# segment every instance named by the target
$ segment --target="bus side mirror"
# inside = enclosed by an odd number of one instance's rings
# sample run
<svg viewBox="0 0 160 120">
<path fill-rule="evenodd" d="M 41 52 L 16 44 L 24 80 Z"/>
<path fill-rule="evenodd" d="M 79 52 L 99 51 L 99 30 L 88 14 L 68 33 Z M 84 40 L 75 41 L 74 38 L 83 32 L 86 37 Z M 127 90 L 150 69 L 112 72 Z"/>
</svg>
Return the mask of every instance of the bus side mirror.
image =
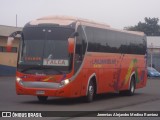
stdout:
<svg viewBox="0 0 160 120">
<path fill-rule="evenodd" d="M 75 42 L 74 38 L 69 38 L 68 41 L 68 51 L 70 54 L 74 52 L 74 40 Z"/>
<path fill-rule="evenodd" d="M 80 36 L 79 35 L 79 33 L 77 32 L 73 32 L 70 37 L 72 38 Z"/>
<path fill-rule="evenodd" d="M 77 33 L 76 31 L 74 34 L 75 37 L 78 37 L 79 35 L 78 31 Z"/>
</svg>

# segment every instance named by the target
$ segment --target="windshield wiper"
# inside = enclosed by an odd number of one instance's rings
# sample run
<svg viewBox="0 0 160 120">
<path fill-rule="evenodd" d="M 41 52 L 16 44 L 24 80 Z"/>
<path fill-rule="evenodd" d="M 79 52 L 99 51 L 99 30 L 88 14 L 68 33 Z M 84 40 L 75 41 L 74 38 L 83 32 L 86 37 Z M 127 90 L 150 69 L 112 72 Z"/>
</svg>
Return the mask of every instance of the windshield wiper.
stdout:
<svg viewBox="0 0 160 120">
<path fill-rule="evenodd" d="M 50 69 L 48 70 L 53 70 L 61 74 L 63 74 L 63 72 L 57 69 L 48 67 L 40 66 L 36 66 L 32 67 L 29 67 L 22 70 L 20 71 L 23 72 L 30 70 L 45 70 Z"/>
</svg>

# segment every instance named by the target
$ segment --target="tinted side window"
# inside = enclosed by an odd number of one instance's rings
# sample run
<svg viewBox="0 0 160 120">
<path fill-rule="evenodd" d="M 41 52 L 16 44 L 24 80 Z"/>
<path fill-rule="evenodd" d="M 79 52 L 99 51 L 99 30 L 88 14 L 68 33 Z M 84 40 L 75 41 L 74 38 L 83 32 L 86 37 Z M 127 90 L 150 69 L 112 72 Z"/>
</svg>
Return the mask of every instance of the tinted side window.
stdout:
<svg viewBox="0 0 160 120">
<path fill-rule="evenodd" d="M 85 30 L 88 42 L 88 51 L 91 52 L 96 52 L 96 50 L 94 48 L 96 47 L 95 42 L 93 38 L 93 28 L 89 27 L 86 27 Z"/>
<path fill-rule="evenodd" d="M 143 36 L 131 35 L 129 37 L 128 35 L 127 41 L 127 45 L 128 45 L 127 49 L 127 53 L 130 54 L 145 54 L 146 50 L 146 46 L 145 41 L 143 38 Z"/>
<path fill-rule="evenodd" d="M 108 52 L 106 51 L 107 49 L 107 40 L 105 34 L 106 36 L 106 31 L 104 29 L 94 28 L 94 31 L 93 38 L 94 36 L 93 40 L 94 38 L 95 48 L 96 52 Z"/>
<path fill-rule="evenodd" d="M 123 48 L 124 48 L 125 44 L 126 43 L 124 37 L 123 39 L 123 35 L 122 35 L 118 32 L 104 29 L 96 28 L 88 28 L 87 31 L 87 36 L 89 43 L 88 47 L 88 51 L 93 52 L 105 52 L 114 53 L 118 53 L 122 52 Z"/>
<path fill-rule="evenodd" d="M 81 65 L 82 62 L 86 51 L 87 44 L 84 33 L 82 27 L 83 26 L 79 26 L 77 30 L 77 31 L 79 34 L 79 36 L 77 36 L 76 41 L 75 57 L 75 63 L 74 61 L 75 65 L 74 67 L 76 68 L 74 68 L 75 72 L 78 70 Z"/>
<path fill-rule="evenodd" d="M 79 34 L 79 35 L 76 39 L 76 54 L 80 54 L 78 55 L 81 56 L 83 58 L 85 54 L 87 45 L 86 39 L 82 28 L 80 25 L 77 30 L 77 31 Z"/>
<path fill-rule="evenodd" d="M 122 34 L 116 31 L 106 30 L 107 45 L 108 49 L 107 52 L 114 53 L 121 53 L 123 48 L 124 48 L 125 44 L 125 41 Z"/>
<path fill-rule="evenodd" d="M 105 29 L 90 27 L 86 27 L 86 30 L 88 42 L 88 51 L 91 52 L 99 52 L 116 53 L 133 54 L 145 54 L 146 48 L 145 40 L 144 40 L 143 36 L 140 36 L 127 33 Z"/>
</svg>

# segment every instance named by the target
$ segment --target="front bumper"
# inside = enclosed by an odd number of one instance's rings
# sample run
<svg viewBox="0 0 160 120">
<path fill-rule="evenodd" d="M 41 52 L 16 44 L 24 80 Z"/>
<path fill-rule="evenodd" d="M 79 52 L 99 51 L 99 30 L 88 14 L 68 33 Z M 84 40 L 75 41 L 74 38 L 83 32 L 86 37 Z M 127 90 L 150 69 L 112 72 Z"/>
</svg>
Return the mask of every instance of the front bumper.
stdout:
<svg viewBox="0 0 160 120">
<path fill-rule="evenodd" d="M 40 96 L 38 95 L 43 96 L 49 96 L 64 97 L 74 97 L 71 94 L 72 84 L 68 84 L 68 85 L 61 87 L 59 87 L 60 84 L 59 83 L 43 82 L 23 82 L 23 84 L 19 84 L 16 80 L 16 93 L 19 95 L 29 95 Z"/>
</svg>

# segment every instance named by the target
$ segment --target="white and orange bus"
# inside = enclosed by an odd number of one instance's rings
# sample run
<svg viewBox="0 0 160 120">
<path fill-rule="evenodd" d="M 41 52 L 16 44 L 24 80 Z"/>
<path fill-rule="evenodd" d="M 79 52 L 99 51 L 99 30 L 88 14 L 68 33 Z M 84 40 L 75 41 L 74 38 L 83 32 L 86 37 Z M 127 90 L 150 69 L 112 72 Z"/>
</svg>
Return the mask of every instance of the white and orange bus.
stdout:
<svg viewBox="0 0 160 120">
<path fill-rule="evenodd" d="M 146 86 L 147 77 L 146 70 L 146 38 L 144 34 L 140 32 L 135 32 L 123 31 L 111 28 L 111 27 L 102 23 L 98 23 L 91 21 L 83 19 L 79 19 L 71 17 L 64 17 L 52 16 L 50 17 L 46 17 L 35 20 L 28 23 L 24 26 L 21 36 L 21 41 L 17 65 L 16 80 L 16 91 L 18 95 L 33 95 L 38 97 L 39 101 L 46 101 L 48 96 L 68 97 L 66 98 L 85 96 L 87 102 L 91 102 L 96 94 L 112 92 L 119 92 L 128 95 L 133 95 L 136 88 L 141 88 Z"/>
</svg>

